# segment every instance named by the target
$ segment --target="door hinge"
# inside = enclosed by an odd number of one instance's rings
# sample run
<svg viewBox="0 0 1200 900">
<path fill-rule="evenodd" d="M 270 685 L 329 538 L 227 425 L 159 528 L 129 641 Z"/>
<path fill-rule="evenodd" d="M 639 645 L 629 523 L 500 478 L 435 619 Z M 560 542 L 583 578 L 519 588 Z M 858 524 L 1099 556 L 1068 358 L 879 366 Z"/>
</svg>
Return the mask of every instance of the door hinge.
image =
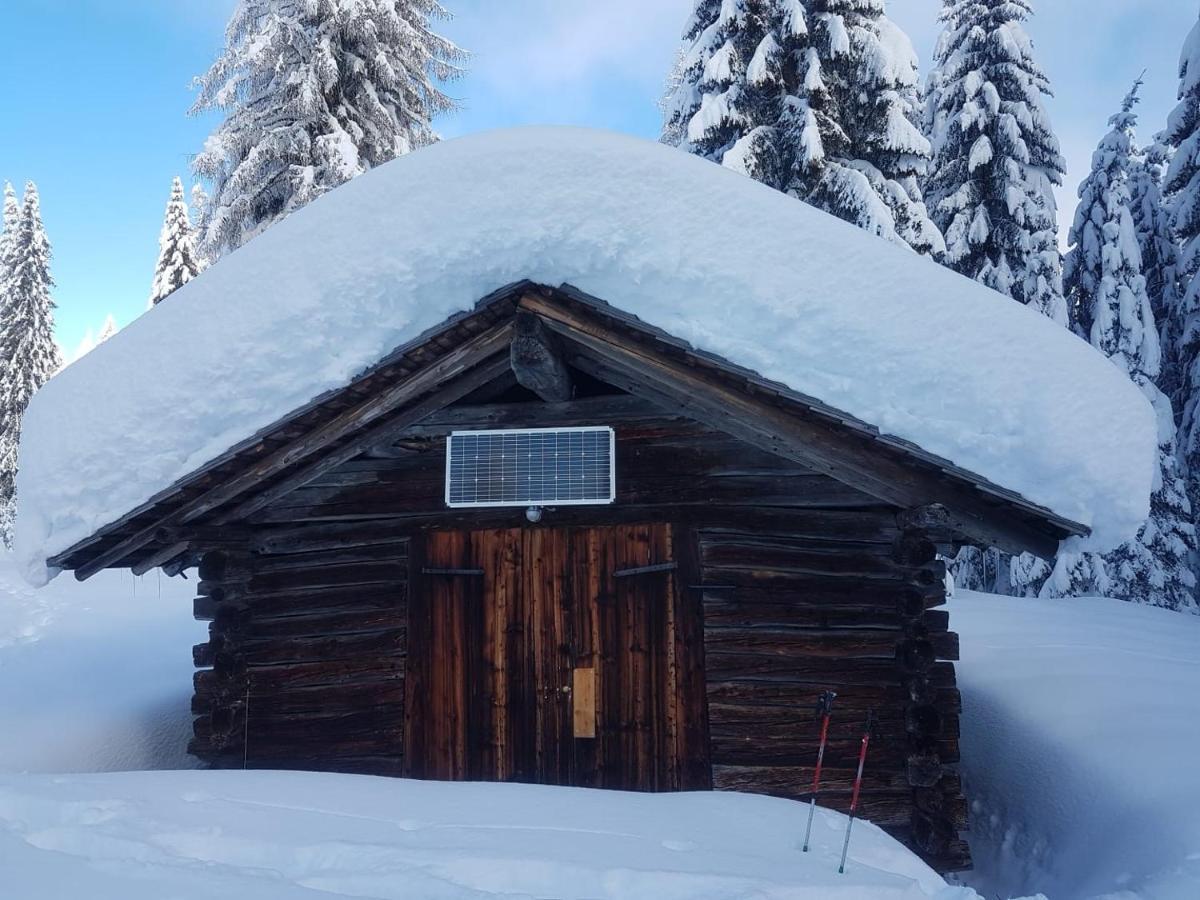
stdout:
<svg viewBox="0 0 1200 900">
<path fill-rule="evenodd" d="M 612 573 L 613 577 L 618 577 L 616 578 L 672 571 L 676 570 L 678 566 L 676 562 L 662 563 L 639 567 L 617 570 Z"/>
</svg>

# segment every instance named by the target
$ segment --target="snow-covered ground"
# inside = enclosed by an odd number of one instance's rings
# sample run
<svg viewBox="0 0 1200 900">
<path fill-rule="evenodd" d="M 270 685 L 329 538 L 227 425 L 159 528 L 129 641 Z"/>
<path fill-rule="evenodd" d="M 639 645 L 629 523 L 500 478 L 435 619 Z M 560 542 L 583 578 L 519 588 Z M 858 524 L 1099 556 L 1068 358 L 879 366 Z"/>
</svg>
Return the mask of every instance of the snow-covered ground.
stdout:
<svg viewBox="0 0 1200 900">
<path fill-rule="evenodd" d="M 962 658 L 957 668 L 964 706 L 962 742 L 966 785 L 973 804 L 971 844 L 977 870 L 967 879 L 990 898 L 1041 891 L 1053 900 L 1197 900 L 1200 888 L 1200 618 L 1108 599 L 1026 600 L 964 592 L 951 603 L 951 625 L 961 634 Z"/>
<path fill-rule="evenodd" d="M 908 852 L 872 828 L 856 829 L 848 875 L 838 879 L 834 860 L 843 820 L 831 813 L 820 820 L 818 851 L 806 857 L 796 851 L 805 811 L 799 803 L 736 795 L 645 796 L 511 786 L 460 786 L 338 776 L 268 773 L 159 772 L 55 777 L 44 773 L 191 767 L 184 750 L 190 729 L 191 647 L 205 631 L 190 615 L 193 582 L 107 572 L 82 585 L 63 577 L 38 592 L 26 587 L 7 558 L 0 557 L 0 774 L 0 841 L 0 896 L 23 900 L 251 897 L 267 900 L 337 894 L 370 897 L 473 898 L 503 894 L 516 897 L 923 898 L 975 900 L 973 891 L 948 889 Z M 977 869 L 966 880 L 990 900 L 1043 893 L 1052 900 L 1196 900 L 1200 887 L 1200 618 L 1108 600 L 1021 600 L 963 593 L 951 603 L 952 623 L 962 636 L 964 770 L 975 806 L 971 838 Z"/>
<path fill-rule="evenodd" d="M 86 776 L 0 776 L 0 864 L 6 897 L 159 900 L 163 898 L 285 900 L 337 896 L 466 900 L 486 897 L 639 900 L 731 900 L 735 898 L 827 900 L 979 900 L 971 890 L 953 888 L 872 825 L 856 826 L 846 875 L 836 873 L 844 819 L 835 813 L 819 813 L 812 852 L 799 852 L 806 812 L 803 804 L 752 795 L 706 793 L 649 795 L 508 784 L 451 784 L 353 776 L 257 772 L 184 772 Z"/>
</svg>

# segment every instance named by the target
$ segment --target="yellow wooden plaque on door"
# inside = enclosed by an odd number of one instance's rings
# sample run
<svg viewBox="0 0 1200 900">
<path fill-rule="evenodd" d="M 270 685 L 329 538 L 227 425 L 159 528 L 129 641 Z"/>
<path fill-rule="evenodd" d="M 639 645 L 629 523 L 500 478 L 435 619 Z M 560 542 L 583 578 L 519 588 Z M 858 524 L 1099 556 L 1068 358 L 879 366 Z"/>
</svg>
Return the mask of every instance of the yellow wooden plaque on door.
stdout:
<svg viewBox="0 0 1200 900">
<path fill-rule="evenodd" d="M 575 738 L 596 738 L 596 687 L 595 668 L 588 668 L 577 668 L 573 670 L 572 696 L 573 700 L 573 733 Z"/>
</svg>

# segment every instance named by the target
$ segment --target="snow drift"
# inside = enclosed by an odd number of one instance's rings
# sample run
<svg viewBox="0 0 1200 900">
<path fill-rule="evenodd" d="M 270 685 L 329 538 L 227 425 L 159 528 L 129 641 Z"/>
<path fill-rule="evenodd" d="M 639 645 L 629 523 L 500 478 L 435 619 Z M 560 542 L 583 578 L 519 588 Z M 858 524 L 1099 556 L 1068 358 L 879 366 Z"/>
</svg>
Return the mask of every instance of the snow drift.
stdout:
<svg viewBox="0 0 1200 900">
<path fill-rule="evenodd" d="M 138 579 L 126 572 L 103 572 L 84 585 L 65 578 L 39 590 L 29 588 L 6 553 L 0 551 L 0 772 L 87 772 L 192 767 L 199 763 L 185 751 L 192 732 L 191 698 L 193 669 L 190 646 L 205 638 L 206 626 L 191 619 L 194 582 L 162 577 L 157 572 Z"/>
<path fill-rule="evenodd" d="M 324 196 L 229 256 L 63 372 L 38 393 L 26 414 L 20 460 L 18 552 L 32 579 L 45 581 L 44 560 L 125 514 L 198 467 L 326 390 L 342 386 L 392 349 L 500 287 L 525 278 L 553 285 L 568 282 L 684 339 L 923 447 L 1094 530 L 1090 547 L 1106 548 L 1130 537 L 1147 514 L 1155 459 L 1155 423 L 1147 402 L 1114 365 L 1059 326 L 968 279 L 721 167 L 650 142 L 591 130 L 529 127 L 444 142 L 389 163 Z"/>
<path fill-rule="evenodd" d="M 836 873 L 845 818 L 823 810 L 817 815 L 812 852 L 799 850 L 807 809 L 803 804 L 759 796 L 715 793 L 639 794 L 526 785 L 419 782 L 357 776 L 261 772 L 181 772 L 56 778 L 0 776 L 0 860 L 6 896 L 26 898 L 87 897 L 91 900 L 158 900 L 162 898 L 288 900 L 337 896 L 458 900 L 558 898 L 562 900 L 751 900 L 980 900 L 970 889 L 948 888 L 940 877 L 873 825 L 858 823 L 845 876 Z"/>
<path fill-rule="evenodd" d="M 962 661 L 956 665 L 963 698 L 962 741 L 964 778 L 972 806 L 970 841 L 976 868 L 969 882 L 990 897 L 1006 897 L 1039 890 L 1054 900 L 1193 900 L 1200 895 L 1200 777 L 1194 764 L 1200 729 L 1200 618 L 1110 599 L 1029 600 L 963 592 L 951 602 L 952 620 L 962 640 Z"/>
</svg>

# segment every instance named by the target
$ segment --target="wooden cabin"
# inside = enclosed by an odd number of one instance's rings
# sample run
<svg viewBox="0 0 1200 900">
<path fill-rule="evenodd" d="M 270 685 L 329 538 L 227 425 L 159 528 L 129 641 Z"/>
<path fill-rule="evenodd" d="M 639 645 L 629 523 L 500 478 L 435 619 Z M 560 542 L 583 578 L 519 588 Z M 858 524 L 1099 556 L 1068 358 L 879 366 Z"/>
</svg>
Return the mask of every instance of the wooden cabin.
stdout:
<svg viewBox="0 0 1200 900">
<path fill-rule="evenodd" d="M 837 692 L 821 802 L 847 808 L 856 755 L 869 710 L 878 716 L 863 791 L 862 812 L 944 871 L 968 867 L 967 803 L 958 774 L 960 700 L 953 667 L 960 651 L 945 609 L 944 554 L 965 541 L 1051 556 L 1061 539 L 1087 530 L 912 444 L 689 344 L 573 287 L 522 282 L 499 291 L 392 352 L 367 371 L 222 454 L 140 507 L 48 560 L 85 578 L 106 567 L 199 571 L 195 616 L 209 622 L 209 640 L 195 647 L 194 754 L 211 766 L 331 770 L 432 779 L 506 780 L 644 791 L 732 789 L 807 799 L 819 734 L 813 706 L 822 691 Z M 579 433 L 598 435 L 600 488 L 583 502 L 536 499 L 518 489 L 501 504 L 448 502 L 450 435 Z"/>
</svg>

